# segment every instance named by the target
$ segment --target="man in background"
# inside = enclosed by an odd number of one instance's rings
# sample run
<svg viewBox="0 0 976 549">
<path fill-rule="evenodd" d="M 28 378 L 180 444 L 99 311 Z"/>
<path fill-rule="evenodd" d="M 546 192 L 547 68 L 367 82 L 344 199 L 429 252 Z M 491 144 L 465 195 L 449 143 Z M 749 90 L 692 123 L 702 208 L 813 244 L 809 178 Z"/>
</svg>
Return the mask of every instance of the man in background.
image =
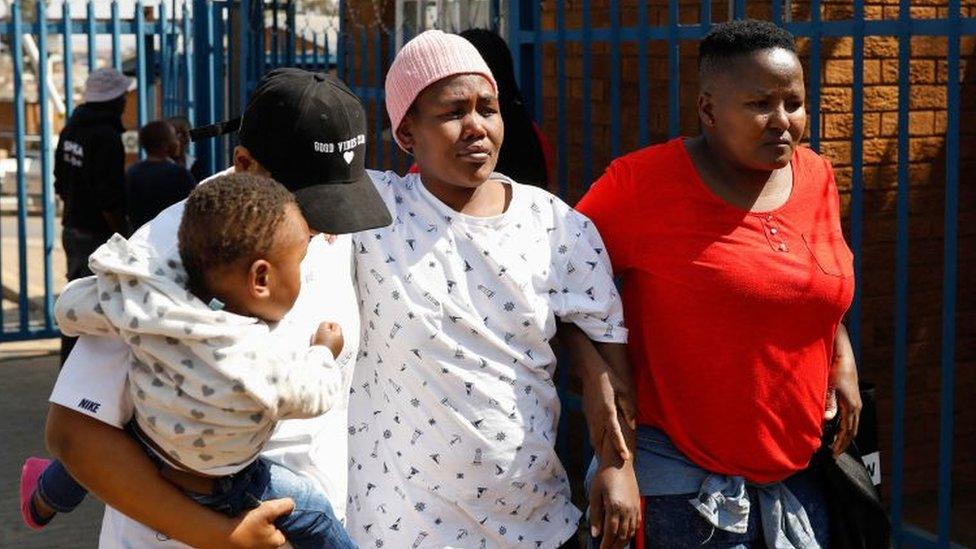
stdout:
<svg viewBox="0 0 976 549">
<path fill-rule="evenodd" d="M 146 158 L 134 164 L 126 171 L 125 178 L 126 215 L 131 233 L 156 216 L 167 207 L 186 198 L 196 183 L 188 170 L 171 159 L 181 148 L 177 134 L 169 122 L 161 120 L 146 123 L 139 131 L 139 142 L 146 154 Z"/>
<path fill-rule="evenodd" d="M 170 117 L 167 120 L 173 127 L 176 132 L 180 145 L 179 150 L 172 158 L 176 163 L 181 165 L 193 175 L 195 181 L 199 182 L 213 174 L 208 173 L 204 165 L 195 158 L 190 152 L 190 134 L 191 124 L 185 116 L 179 115 Z"/>
<path fill-rule="evenodd" d="M 116 232 L 124 233 L 126 228 L 124 218 L 124 174 L 125 154 L 121 137 L 124 130 L 122 120 L 126 99 L 125 95 L 132 85 L 132 80 L 110 67 L 92 71 L 86 82 L 83 104 L 75 109 L 60 134 L 55 154 L 54 176 L 55 191 L 64 203 L 62 241 L 67 261 L 67 281 L 93 274 L 88 268 L 88 256 Z M 62 337 L 61 359 L 63 363 L 74 344 L 75 338 Z"/>
</svg>

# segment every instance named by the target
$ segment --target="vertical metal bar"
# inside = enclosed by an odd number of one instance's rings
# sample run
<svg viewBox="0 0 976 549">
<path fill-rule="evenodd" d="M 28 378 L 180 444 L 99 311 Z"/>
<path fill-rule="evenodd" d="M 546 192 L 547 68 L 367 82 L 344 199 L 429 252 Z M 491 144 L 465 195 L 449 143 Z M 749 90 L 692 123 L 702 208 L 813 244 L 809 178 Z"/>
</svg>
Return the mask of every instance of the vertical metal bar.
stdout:
<svg viewBox="0 0 976 549">
<path fill-rule="evenodd" d="M 329 72 L 332 62 L 330 57 L 329 40 L 329 30 L 325 29 L 323 32 L 323 55 L 324 57 L 322 70 L 325 72 Z M 340 36 L 337 29 L 337 43 Z M 396 45 L 394 41 L 393 47 L 395 48 Z M 340 77 L 341 77 L 341 74 L 337 73 Z"/>
<path fill-rule="evenodd" d="M 900 0 L 898 40 L 899 44 L 898 111 L 898 157 L 896 215 L 895 300 L 894 351 L 892 472 L 891 515 L 896 545 L 900 542 L 903 534 L 904 460 L 904 441 L 907 363 L 907 320 L 909 237 L 908 227 L 909 215 L 909 180 L 908 163 L 909 147 L 910 39 L 910 23 L 909 0 Z"/>
<path fill-rule="evenodd" d="M 16 167 L 18 247 L 19 295 L 19 329 L 24 334 L 29 328 L 27 252 L 27 192 L 24 156 L 26 127 L 25 118 L 25 101 L 23 85 L 24 68 L 23 63 L 23 26 L 20 2 L 14 2 L 11 6 L 12 28 L 11 44 L 13 63 L 14 103 L 14 140 L 16 151 Z"/>
<path fill-rule="evenodd" d="M 851 222 L 851 243 L 854 254 L 855 292 L 853 301 L 847 317 L 850 337 L 857 364 L 860 364 L 861 338 L 861 301 L 862 291 L 861 254 L 863 247 L 863 222 L 864 214 L 863 201 L 863 104 L 864 40 L 864 0 L 853 0 L 854 14 L 854 28 L 852 40 L 853 47 L 852 88 L 853 95 L 851 152 L 852 164 L 850 218 Z M 812 75 L 814 79 L 820 75 Z"/>
<path fill-rule="evenodd" d="M 733 19 L 743 19 L 745 16 L 745 0 L 734 0 L 733 5 Z"/>
<path fill-rule="evenodd" d="M 591 0 L 582 0 L 581 7 L 581 37 L 582 57 L 581 61 L 582 69 L 582 128 L 585 133 L 592 127 L 592 110 L 591 99 L 592 95 L 591 76 L 592 65 Z M 593 181 L 592 154 L 592 141 L 584 138 L 582 156 L 582 180 L 586 189 Z"/>
<path fill-rule="evenodd" d="M 566 197 L 568 189 L 568 160 L 566 108 L 566 37 L 565 0 L 556 0 L 557 52 L 556 58 L 557 80 L 557 144 L 559 168 L 558 188 L 560 197 Z"/>
<path fill-rule="evenodd" d="M 520 4 L 520 0 L 508 0 L 508 13 L 509 17 L 508 40 L 509 48 L 512 54 L 514 71 L 517 76 L 521 76 L 522 63 L 521 56 L 521 34 L 522 28 Z M 418 2 L 417 8 L 418 14 L 422 9 L 422 4 Z M 528 82 L 520 82 L 524 87 Z M 419 26 L 417 31 L 420 31 Z"/>
<path fill-rule="evenodd" d="M 339 28 L 337 37 L 336 56 L 336 64 L 337 74 L 340 79 L 348 82 L 348 78 L 346 74 L 346 42 L 347 38 L 346 5 L 346 0 L 339 0 Z M 328 43 L 328 37 L 325 42 Z"/>
<path fill-rule="evenodd" d="M 534 42 L 532 50 L 533 56 L 533 76 L 532 80 L 533 90 L 532 107 L 535 113 L 535 120 L 541 125 L 544 119 L 543 108 L 543 79 L 542 58 L 543 52 L 542 33 L 541 10 L 541 2 L 532 2 L 532 25 Z M 549 169 L 553 169 L 550 165 Z"/>
<path fill-rule="evenodd" d="M 668 0 L 668 72 L 669 76 L 668 87 L 668 132 L 669 138 L 678 137 L 680 130 L 680 44 L 677 36 L 679 16 L 679 5 L 678 0 Z"/>
<path fill-rule="evenodd" d="M 638 6 L 638 27 L 640 31 L 638 46 L 638 113 L 639 127 L 638 146 L 643 147 L 649 143 L 649 101 L 648 92 L 649 88 L 648 65 L 648 39 L 645 35 L 648 25 L 648 15 L 647 2 L 639 1 Z M 706 4 L 711 0 L 705 0 Z"/>
<path fill-rule="evenodd" d="M 960 0 L 949 0 L 949 21 L 947 67 L 948 71 L 947 86 L 946 173 L 944 228 L 943 300 L 941 340 L 941 390 L 939 450 L 938 497 L 938 542 L 940 547 L 949 548 L 951 543 L 952 465 L 953 449 L 955 370 L 957 265 L 960 152 L 959 134 L 960 130 L 960 43 L 959 30 Z"/>
<path fill-rule="evenodd" d="M 320 66 L 320 57 L 318 43 L 318 33 L 314 31 L 312 33 L 312 60 L 313 70 L 318 71 Z"/>
<path fill-rule="evenodd" d="M 194 68 L 195 56 L 199 51 L 194 43 L 190 27 L 191 21 L 188 5 L 184 2 L 182 10 L 182 32 L 184 55 L 185 61 L 182 67 L 183 71 L 185 105 L 183 110 L 187 118 L 192 121 L 196 119 L 195 86 L 194 78 L 195 74 Z M 206 8 L 201 15 L 205 24 L 208 28 L 213 25 L 208 18 L 210 10 Z M 208 58 L 211 57 L 205 44 L 202 54 Z M 212 110 L 213 100 L 209 99 L 206 104 Z M 208 39 L 208 44 L 212 44 L 212 29 Z M 208 86 L 211 96 L 214 92 L 213 86 Z M 198 147 L 191 143 L 195 154 Z M 209 120 L 213 121 L 213 115 L 211 111 Z M 212 75 L 212 62 L 209 71 Z"/>
<path fill-rule="evenodd" d="M 211 12 L 211 28 L 212 36 L 209 40 L 211 45 L 210 56 L 212 65 L 210 73 L 211 85 L 209 89 L 204 91 L 211 98 L 210 112 L 213 120 L 228 118 L 231 95 L 231 86 L 228 80 L 231 60 L 228 49 L 224 46 L 233 38 L 233 29 L 229 26 L 230 16 L 230 10 L 227 5 L 213 2 L 208 0 Z M 228 144 L 232 139 L 221 135 L 214 142 L 215 158 L 214 163 L 217 170 L 232 163 L 228 149 Z"/>
<path fill-rule="evenodd" d="M 189 30 L 189 13 L 186 3 L 183 7 L 182 39 L 184 56 L 186 60 L 185 66 L 184 83 L 188 110 L 187 115 L 193 125 L 202 126 L 214 122 L 213 109 L 213 96 L 216 83 L 214 57 L 218 51 L 223 51 L 223 47 L 216 47 L 214 40 L 214 9 L 209 0 L 193 0 L 193 13 L 194 21 L 192 39 Z M 215 139 L 210 139 L 195 145 L 195 150 L 199 161 L 203 163 L 208 173 L 216 173 L 216 156 Z M 190 70 L 194 72 L 198 79 L 187 78 Z"/>
<path fill-rule="evenodd" d="M 621 102 L 620 97 L 621 73 L 620 13 L 619 0 L 610 0 L 609 9 L 611 32 L 610 98 L 611 102 L 611 122 L 610 126 L 611 140 L 611 156 L 615 158 L 620 155 L 621 143 L 620 131 L 621 127 Z"/>
<path fill-rule="evenodd" d="M 489 18 L 491 31 L 499 35 L 500 31 L 500 0 L 490 0 L 489 7 Z"/>
<path fill-rule="evenodd" d="M 357 39 L 357 44 L 359 47 L 359 57 L 360 61 L 358 69 L 357 80 L 356 85 L 362 88 L 367 87 L 368 73 L 368 64 L 366 61 L 368 58 L 368 47 L 366 29 L 365 25 L 363 25 L 358 28 Z"/>
<path fill-rule="evenodd" d="M 239 52 L 239 80 L 238 84 L 239 104 L 239 114 L 243 112 L 247 100 L 248 92 L 248 83 L 249 79 L 248 74 L 249 59 L 248 59 L 250 39 L 249 17 L 250 9 L 250 0 L 240 0 L 238 18 L 239 27 L 237 39 L 240 45 Z"/>
<path fill-rule="evenodd" d="M 62 23 L 63 27 L 62 31 L 63 43 L 63 63 L 65 119 L 68 118 L 73 110 L 73 59 L 72 36 L 72 24 L 69 1 L 62 4 Z"/>
<path fill-rule="evenodd" d="M 168 19 L 166 13 L 165 0 L 160 0 L 159 5 L 159 16 L 158 20 L 160 82 L 160 91 L 162 111 L 162 116 L 165 118 L 172 114 L 169 94 L 171 94 L 169 63 L 170 56 L 169 43 L 167 32 Z M 173 15 L 175 20 L 175 12 Z"/>
<path fill-rule="evenodd" d="M 368 86 L 369 73 L 368 71 L 369 67 L 368 58 L 369 60 L 368 39 L 367 29 L 365 25 L 361 25 L 359 29 L 359 44 L 360 48 L 359 63 L 359 72 L 357 84 L 364 96 L 364 102 L 367 107 L 371 104 L 375 107 L 376 103 L 375 98 L 365 93 Z M 367 150 L 367 160 L 368 158 L 369 150 Z"/>
<path fill-rule="evenodd" d="M 295 63 L 295 31 L 296 27 L 295 0 L 289 0 L 287 4 L 286 39 L 286 56 L 289 66 L 293 66 Z"/>
<path fill-rule="evenodd" d="M 200 107 L 192 112 L 196 115 L 197 123 L 211 123 L 216 118 L 217 110 L 215 102 L 215 96 L 218 92 L 223 96 L 223 85 L 218 91 L 216 73 L 220 69 L 217 65 L 217 53 L 223 50 L 220 43 L 215 40 L 214 27 L 215 12 L 219 16 L 221 8 L 213 6 L 209 1 L 201 5 L 205 7 L 200 13 L 202 32 L 195 35 L 203 41 L 193 40 L 193 56 L 194 62 L 186 65 L 194 65 L 202 70 L 196 71 L 207 92 L 200 96 Z M 208 173 L 217 173 L 217 139 L 210 139 L 197 145 L 196 150 L 197 155 L 205 159 L 205 165 Z M 183 9 L 183 24 L 185 28 L 188 18 L 185 3 Z M 190 57 L 190 52 L 184 41 L 184 55 Z M 194 86 L 187 86 L 187 94 L 194 90 Z M 189 37 L 186 33 L 184 40 Z"/>
<path fill-rule="evenodd" d="M 255 46 L 256 50 L 256 64 L 255 81 L 263 76 L 267 70 L 268 59 L 267 44 L 269 34 L 266 26 L 264 22 L 265 8 L 265 4 L 263 0 L 257 5 L 257 27 L 259 31 Z"/>
<path fill-rule="evenodd" d="M 55 207 L 53 197 L 51 154 L 50 138 L 51 134 L 50 91 L 48 85 L 48 32 L 45 2 L 37 2 L 38 46 L 38 68 L 39 72 L 38 91 L 40 104 L 41 140 L 41 156 L 43 231 L 44 299 L 44 328 L 51 331 L 54 327 L 53 316 L 53 287 L 52 266 Z"/>
<path fill-rule="evenodd" d="M 379 168 L 383 168 L 383 143 L 382 139 L 384 103 L 380 93 L 376 93 L 374 101 L 374 149 L 375 153 L 374 160 L 374 165 Z M 378 92 L 384 89 L 383 72 L 383 54 L 381 28 L 375 25 L 373 36 L 375 40 L 373 62 L 374 60 L 374 89 Z"/>
<path fill-rule="evenodd" d="M 95 8 L 93 0 L 89 0 L 87 4 L 87 57 L 89 72 L 94 71 L 97 67 L 96 47 Z"/>
<path fill-rule="evenodd" d="M 147 104 L 148 90 L 146 70 L 145 14 L 144 15 L 142 0 L 136 0 L 135 7 L 135 27 L 136 49 L 137 89 L 138 102 L 137 111 L 137 123 L 140 128 L 145 125 L 148 120 L 147 111 Z M 139 157 L 145 158 L 145 151 L 140 146 Z"/>
<path fill-rule="evenodd" d="M 271 34 L 272 50 L 272 58 L 274 66 L 276 67 L 280 66 L 279 51 L 279 23 L 278 18 L 279 4 L 279 0 L 272 0 L 272 30 Z"/>
<path fill-rule="evenodd" d="M 810 38 L 810 54 L 809 61 L 811 77 L 809 79 L 810 87 L 809 94 L 810 102 L 809 107 L 810 145 L 812 149 L 819 152 L 820 138 L 821 83 L 820 79 L 821 69 L 821 31 L 820 0 L 811 0 L 811 21 L 813 29 Z"/>
<path fill-rule="evenodd" d="M 307 40 L 304 33 L 298 38 L 301 40 L 301 63 L 303 69 L 309 69 L 308 63 Z"/>
<path fill-rule="evenodd" d="M 112 40 L 112 66 L 117 70 L 121 71 L 122 67 L 120 39 L 120 27 L 119 6 L 117 0 L 113 0 L 111 4 L 111 18 Z"/>
<path fill-rule="evenodd" d="M 391 128 L 390 153 L 390 169 L 398 173 L 399 173 L 401 156 L 399 152 L 399 148 L 394 137 L 395 128 Z M 388 33 L 388 63 L 391 65 L 397 52 L 397 43 L 394 36 L 390 35 L 396 32 L 395 30 Z"/>
</svg>

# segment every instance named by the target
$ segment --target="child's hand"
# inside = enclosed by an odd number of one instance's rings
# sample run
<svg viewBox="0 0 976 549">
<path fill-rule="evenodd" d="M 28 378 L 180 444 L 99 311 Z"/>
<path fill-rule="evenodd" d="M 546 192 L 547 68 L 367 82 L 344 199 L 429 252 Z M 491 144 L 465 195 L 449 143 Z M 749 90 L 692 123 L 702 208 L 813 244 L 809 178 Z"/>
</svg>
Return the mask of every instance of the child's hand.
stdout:
<svg viewBox="0 0 976 549">
<path fill-rule="evenodd" d="M 320 324 L 313 338 L 313 344 L 327 346 L 332 352 L 334 357 L 338 357 L 342 350 L 344 345 L 344 340 L 341 327 L 336 323 L 327 321 Z"/>
</svg>

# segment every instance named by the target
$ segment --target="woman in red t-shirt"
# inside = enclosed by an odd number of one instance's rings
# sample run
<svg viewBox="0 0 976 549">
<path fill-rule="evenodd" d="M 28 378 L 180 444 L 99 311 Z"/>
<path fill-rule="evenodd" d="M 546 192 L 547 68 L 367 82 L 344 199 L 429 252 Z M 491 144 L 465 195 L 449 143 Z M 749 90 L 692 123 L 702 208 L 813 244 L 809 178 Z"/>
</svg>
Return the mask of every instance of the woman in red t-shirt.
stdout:
<svg viewBox="0 0 976 549">
<path fill-rule="evenodd" d="M 809 461 L 821 445 L 829 388 L 836 392 L 841 412 L 841 430 L 832 448 L 841 452 L 856 432 L 860 402 L 850 345 L 841 321 L 854 294 L 853 259 L 841 232 L 839 198 L 830 164 L 800 143 L 806 124 L 804 76 L 791 34 L 767 22 L 737 21 L 716 26 L 701 43 L 699 55 L 701 89 L 698 102 L 703 135 L 649 147 L 615 160 L 577 207 L 597 224 L 621 281 L 638 404 L 637 475 L 646 506 L 645 539 L 649 547 L 700 546 L 704 542 L 738 546 L 813 547 L 826 545 L 828 529 L 823 489 Z"/>
</svg>

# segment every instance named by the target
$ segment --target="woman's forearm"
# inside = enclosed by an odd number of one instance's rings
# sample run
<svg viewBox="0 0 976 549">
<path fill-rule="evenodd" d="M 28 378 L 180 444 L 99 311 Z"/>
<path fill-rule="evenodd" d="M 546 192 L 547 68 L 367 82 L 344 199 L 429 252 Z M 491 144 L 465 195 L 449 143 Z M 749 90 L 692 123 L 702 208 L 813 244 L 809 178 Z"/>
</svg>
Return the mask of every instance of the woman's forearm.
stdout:
<svg viewBox="0 0 976 549">
<path fill-rule="evenodd" d="M 173 485 L 161 477 L 158 470 L 136 441 L 123 431 L 83 414 L 52 404 L 47 418 L 46 437 L 49 451 L 65 465 L 75 479 L 107 504 L 135 520 L 166 535 L 196 547 L 211 547 L 226 546 L 226 541 L 233 527 L 231 519 L 195 503 Z"/>
<path fill-rule="evenodd" d="M 624 344 L 597 343 L 589 339 L 587 335 L 575 325 L 561 323 L 559 327 L 559 338 L 570 354 L 573 364 L 581 376 L 583 385 L 584 410 L 599 410 L 606 405 L 603 401 L 610 397 L 619 423 L 619 429 L 631 457 L 635 446 L 635 410 L 630 367 Z M 614 444 L 604 444 L 596 449 L 601 457 L 613 455 Z M 604 441 L 612 441 L 612 436 Z"/>
</svg>

